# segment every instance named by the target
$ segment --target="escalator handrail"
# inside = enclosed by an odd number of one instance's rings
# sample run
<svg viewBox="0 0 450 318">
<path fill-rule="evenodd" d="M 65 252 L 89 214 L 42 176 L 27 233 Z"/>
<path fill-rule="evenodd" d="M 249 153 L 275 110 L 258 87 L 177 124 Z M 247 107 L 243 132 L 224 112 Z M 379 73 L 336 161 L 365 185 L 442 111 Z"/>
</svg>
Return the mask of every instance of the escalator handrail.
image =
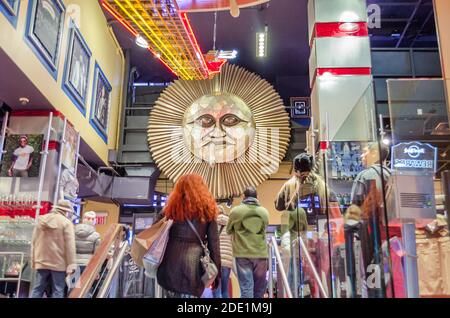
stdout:
<svg viewBox="0 0 450 318">
<path fill-rule="evenodd" d="M 275 236 L 272 236 L 271 239 L 272 246 L 275 252 L 275 256 L 278 264 L 278 270 L 280 271 L 283 284 L 285 288 L 288 298 L 293 298 L 292 294 L 285 270 L 284 269 L 280 253 L 278 249 L 278 245 Z M 272 271 L 271 267 L 269 270 Z"/>
<path fill-rule="evenodd" d="M 121 243 L 122 244 L 119 252 L 111 268 L 111 270 L 109 270 L 104 282 L 100 288 L 99 292 L 98 293 L 97 298 L 105 298 L 108 293 L 111 284 L 116 272 L 123 261 L 123 259 L 126 255 L 129 250 L 128 240 L 127 242 L 126 240 Z"/>
<path fill-rule="evenodd" d="M 301 249 L 303 253 L 306 257 L 306 259 L 313 272 L 313 274 L 319 286 L 319 289 L 324 298 L 329 298 L 328 294 L 324 287 L 316 268 L 314 262 L 313 262 L 309 252 L 301 236 L 298 237 L 298 238 L 292 241 L 292 247 L 295 252 L 296 248 L 295 250 L 295 244 L 300 244 Z"/>
<path fill-rule="evenodd" d="M 97 250 L 88 263 L 84 271 L 77 282 L 75 287 L 70 293 L 68 298 L 84 298 L 89 292 L 95 280 L 101 269 L 104 262 L 107 258 L 109 252 L 111 248 L 118 240 L 122 241 L 122 239 L 124 232 L 124 226 L 121 224 L 112 224 L 109 228 L 100 245 Z"/>
</svg>

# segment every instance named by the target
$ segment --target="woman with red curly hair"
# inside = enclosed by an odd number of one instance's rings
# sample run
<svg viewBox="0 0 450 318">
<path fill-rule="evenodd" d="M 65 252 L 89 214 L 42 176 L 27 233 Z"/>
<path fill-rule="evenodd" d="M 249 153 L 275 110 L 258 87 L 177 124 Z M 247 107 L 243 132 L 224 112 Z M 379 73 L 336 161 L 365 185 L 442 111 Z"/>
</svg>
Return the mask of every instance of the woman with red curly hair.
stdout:
<svg viewBox="0 0 450 318">
<path fill-rule="evenodd" d="M 203 249 L 198 238 L 187 221 L 191 221 L 203 242 L 207 244 L 212 261 L 217 265 L 219 273 L 221 269 L 220 258 L 220 249 L 218 237 L 218 226 L 216 222 L 218 211 L 216 203 L 202 177 L 196 174 L 189 174 L 181 177 L 176 184 L 163 211 L 165 217 L 174 221 L 169 234 L 169 238 L 164 256 L 157 273 L 158 284 L 163 288 L 163 298 L 177 298 L 200 297 L 205 289 L 201 279 L 203 272 L 199 257 L 203 256 Z M 220 276 L 219 274 L 213 285 L 213 289 L 219 286 Z"/>
</svg>

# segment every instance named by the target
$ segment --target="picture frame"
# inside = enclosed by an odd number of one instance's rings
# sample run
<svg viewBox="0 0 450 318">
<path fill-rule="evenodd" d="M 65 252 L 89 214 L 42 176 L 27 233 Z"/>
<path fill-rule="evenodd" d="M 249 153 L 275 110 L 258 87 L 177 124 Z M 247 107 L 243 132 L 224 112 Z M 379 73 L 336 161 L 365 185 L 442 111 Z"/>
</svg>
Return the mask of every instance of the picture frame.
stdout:
<svg viewBox="0 0 450 318">
<path fill-rule="evenodd" d="M 59 58 L 63 32 L 64 28 L 65 12 L 65 6 L 61 0 L 30 0 L 28 9 L 26 31 L 26 38 L 27 42 L 54 79 L 57 80 Z"/>
<path fill-rule="evenodd" d="M 13 26 L 15 28 L 17 27 L 17 23 L 20 6 L 20 0 L 0 0 L 0 12 L 2 12 L 7 19 Z"/>
<path fill-rule="evenodd" d="M 69 24 L 70 31 L 69 32 L 63 78 L 62 85 L 62 89 L 84 116 L 86 116 L 86 105 L 89 85 L 88 85 L 90 77 L 90 68 L 92 53 L 82 35 L 79 29 L 73 21 L 71 20 Z"/>
<path fill-rule="evenodd" d="M 66 125 L 66 129 L 64 133 L 64 138 L 65 142 L 62 146 L 61 164 L 66 168 L 73 174 L 75 173 L 77 162 L 77 153 L 78 149 L 79 135 L 77 131 L 69 123 Z"/>
<path fill-rule="evenodd" d="M 6 136 L 5 149 L 5 156 L 3 157 L 0 174 L 1 177 L 15 177 L 28 178 L 39 177 L 41 161 L 41 150 L 43 149 L 44 141 L 44 134 L 28 134 L 14 135 L 16 134 Z"/>
<path fill-rule="evenodd" d="M 99 134 L 105 142 L 107 142 L 108 130 L 108 125 L 110 110 L 112 87 L 106 76 L 102 70 L 97 62 L 95 62 L 94 77 L 92 93 L 91 111 L 90 114 L 90 122 L 94 128 Z"/>
<path fill-rule="evenodd" d="M 298 119 L 309 118 L 311 117 L 310 102 L 310 98 L 308 97 L 291 97 L 291 106 L 290 110 L 291 118 L 294 119 Z"/>
</svg>

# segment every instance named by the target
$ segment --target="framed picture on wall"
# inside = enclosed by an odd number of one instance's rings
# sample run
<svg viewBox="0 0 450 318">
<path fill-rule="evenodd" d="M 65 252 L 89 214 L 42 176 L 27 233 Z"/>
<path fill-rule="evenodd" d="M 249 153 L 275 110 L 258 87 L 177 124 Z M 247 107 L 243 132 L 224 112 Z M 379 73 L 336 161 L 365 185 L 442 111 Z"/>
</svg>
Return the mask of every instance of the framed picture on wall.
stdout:
<svg viewBox="0 0 450 318">
<path fill-rule="evenodd" d="M 78 132 L 69 124 L 67 123 L 64 137 L 65 141 L 62 147 L 62 156 L 61 161 L 62 165 L 68 169 L 73 173 L 75 172 L 79 138 L 78 137 Z"/>
<path fill-rule="evenodd" d="M 41 152 L 43 144 L 44 135 L 39 135 L 30 134 L 26 135 L 11 135 L 7 136 L 5 146 L 5 154 L 2 161 L 1 174 L 2 177 L 38 177 L 40 172 Z"/>
<path fill-rule="evenodd" d="M 80 111 L 85 115 L 86 113 L 86 104 L 90 66 L 90 62 L 92 54 L 75 23 L 71 22 L 70 24 L 69 41 L 66 55 L 65 68 L 63 78 L 63 83 L 62 88 Z"/>
<path fill-rule="evenodd" d="M 0 0 L 0 12 L 2 12 L 6 17 L 11 24 L 15 27 L 17 26 L 17 19 L 19 11 L 20 4 L 20 0 Z"/>
<path fill-rule="evenodd" d="M 60 48 L 64 25 L 65 9 L 64 5 L 61 0 L 31 0 L 29 3 L 26 36 L 33 49 L 43 63 L 55 79 L 57 78 L 57 71 L 60 52 Z"/>
<path fill-rule="evenodd" d="M 111 97 L 112 87 L 105 75 L 98 64 L 97 62 L 95 66 L 94 77 L 94 81 L 91 111 L 90 118 L 91 123 L 103 139 L 107 141 L 108 126 L 108 122 L 110 110 L 110 101 Z"/>
</svg>

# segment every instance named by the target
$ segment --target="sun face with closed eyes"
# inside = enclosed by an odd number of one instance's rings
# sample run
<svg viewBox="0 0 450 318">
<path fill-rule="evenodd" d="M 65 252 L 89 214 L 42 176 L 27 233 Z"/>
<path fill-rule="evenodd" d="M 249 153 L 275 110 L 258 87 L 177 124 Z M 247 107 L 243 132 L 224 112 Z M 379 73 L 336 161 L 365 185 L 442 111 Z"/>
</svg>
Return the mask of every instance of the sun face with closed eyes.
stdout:
<svg viewBox="0 0 450 318">
<path fill-rule="evenodd" d="M 238 158 L 243 155 L 253 142 L 255 135 L 255 125 L 252 112 L 248 106 L 237 96 L 227 93 L 205 95 L 193 102 L 191 106 L 187 108 L 183 119 L 184 137 L 184 141 L 186 145 L 195 156 L 211 164 L 218 163 L 230 162 Z"/>
</svg>

